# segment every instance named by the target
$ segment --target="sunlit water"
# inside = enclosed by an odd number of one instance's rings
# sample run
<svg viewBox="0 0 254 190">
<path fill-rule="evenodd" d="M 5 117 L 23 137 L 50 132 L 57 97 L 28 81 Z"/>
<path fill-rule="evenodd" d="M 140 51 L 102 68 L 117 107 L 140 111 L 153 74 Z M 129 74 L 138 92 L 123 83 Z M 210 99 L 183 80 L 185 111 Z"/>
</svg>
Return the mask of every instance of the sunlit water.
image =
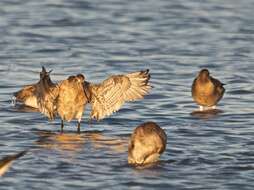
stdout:
<svg viewBox="0 0 254 190">
<path fill-rule="evenodd" d="M 5 190 L 20 189 L 160 189 L 254 189 L 254 85 L 254 0 L 227 0 L 223 1 L 211 0 L 198 1 L 188 0 L 149 0 L 145 1 L 107 0 L 103 1 L 95 0 L 89 2 L 80 0 L 45 0 L 41 1 L 27 0 L 0 0 L 0 127 L 0 158 L 24 150 L 28 150 L 27 154 L 15 161 L 12 167 L 0 180 L 0 188 Z M 84 73 L 88 81 L 98 82 L 113 74 L 125 73 L 149 68 L 151 72 L 151 83 L 154 87 L 149 95 L 143 100 L 127 104 L 117 113 L 99 122 L 88 123 L 89 109 L 88 107 L 83 118 L 81 135 L 76 134 L 75 122 L 68 123 L 62 136 L 59 132 L 60 119 L 50 122 L 39 113 L 19 109 L 12 106 L 10 101 L 12 94 L 23 86 L 37 81 L 42 64 L 53 71 L 51 76 L 55 82 L 73 74 Z M 133 168 L 127 164 L 127 150 L 128 138 L 136 126 L 146 121 L 155 121 L 165 130 L 168 136 L 167 148 L 161 158 L 161 162 L 149 168 Z M 220 113 L 207 115 L 191 114 L 197 107 L 192 100 L 190 90 L 191 84 L 198 71 L 204 67 L 208 68 L 213 76 L 226 83 L 226 93 L 219 105 Z"/>
</svg>

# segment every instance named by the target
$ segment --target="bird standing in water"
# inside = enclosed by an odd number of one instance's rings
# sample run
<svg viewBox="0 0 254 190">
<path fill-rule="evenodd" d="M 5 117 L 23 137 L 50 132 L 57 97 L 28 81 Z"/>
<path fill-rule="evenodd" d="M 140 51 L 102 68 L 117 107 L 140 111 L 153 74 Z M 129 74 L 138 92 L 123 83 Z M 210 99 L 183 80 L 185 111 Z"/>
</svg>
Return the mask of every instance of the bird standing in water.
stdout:
<svg viewBox="0 0 254 190">
<path fill-rule="evenodd" d="M 55 118 L 57 114 L 61 117 L 62 121 L 61 122 L 61 128 L 63 131 L 63 121 L 70 121 L 73 119 L 78 119 L 78 131 L 80 131 L 80 123 L 83 113 L 84 106 L 87 102 L 87 99 L 84 94 L 84 90 L 83 86 L 84 80 L 84 75 L 80 74 L 76 76 L 71 76 L 67 79 L 60 82 L 56 84 L 51 81 L 50 76 L 51 71 L 49 72 L 46 71 L 45 67 L 42 67 L 42 71 L 40 73 L 40 80 L 35 84 L 30 85 L 26 86 L 22 89 L 14 94 L 16 101 L 22 102 L 26 105 L 39 109 L 39 111 L 45 115 L 51 120 Z"/>
<path fill-rule="evenodd" d="M 31 98 L 35 99 L 37 103 L 33 105 L 37 108 L 50 119 L 54 119 L 57 114 L 62 118 L 61 127 L 63 131 L 63 121 L 70 121 L 73 119 L 78 119 L 78 131 L 80 131 L 80 124 L 86 103 L 91 103 L 91 111 L 90 118 L 98 120 L 102 119 L 110 115 L 114 112 L 118 111 L 123 104 L 128 101 L 132 101 L 143 98 L 148 93 L 151 88 L 149 81 L 150 77 L 149 70 L 135 72 L 122 75 L 113 75 L 109 77 L 101 83 L 97 84 L 93 84 L 85 81 L 85 78 L 81 73 L 76 76 L 71 76 L 67 79 L 55 84 L 53 83 L 41 74 L 40 76 L 40 80 L 37 84 L 31 85 L 33 90 L 35 88 L 35 93 L 30 92 L 22 93 L 24 91 L 29 91 L 29 89 L 23 89 L 14 94 L 17 100 L 26 104 L 26 99 Z M 28 96 L 23 98 L 18 98 L 20 94 L 28 94 Z M 44 67 L 45 72 L 47 73 Z"/>
<path fill-rule="evenodd" d="M 77 119 L 78 121 L 77 131 L 80 132 L 80 124 L 84 109 L 85 104 L 88 102 L 88 98 L 85 96 L 83 84 L 85 79 L 83 75 L 81 74 L 76 75 L 78 76 L 72 76 L 68 77 L 68 79 L 63 81 L 58 85 L 59 87 L 58 95 L 56 98 L 55 102 L 57 112 L 60 116 L 62 120 L 61 123 L 61 130 L 63 131 L 64 124 L 62 123 L 65 121 L 70 121 L 73 119 Z"/>
<path fill-rule="evenodd" d="M 219 81 L 219 80 L 212 77 L 207 69 L 202 69 L 194 80 L 192 86 L 192 96 L 195 102 L 199 105 L 200 111 L 203 111 L 206 107 L 214 109 L 216 108 L 216 105 L 220 100 L 222 98 L 225 91 L 224 84 Z"/>
</svg>

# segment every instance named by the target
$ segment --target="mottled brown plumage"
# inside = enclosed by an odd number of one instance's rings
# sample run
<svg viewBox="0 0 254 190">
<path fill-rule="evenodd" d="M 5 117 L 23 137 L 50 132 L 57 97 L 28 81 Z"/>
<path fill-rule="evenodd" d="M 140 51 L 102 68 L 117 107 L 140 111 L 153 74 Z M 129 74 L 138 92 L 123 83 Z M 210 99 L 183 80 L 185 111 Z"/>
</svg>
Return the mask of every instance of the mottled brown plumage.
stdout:
<svg viewBox="0 0 254 190">
<path fill-rule="evenodd" d="M 48 73 L 44 67 L 42 67 L 42 71 L 40 74 L 40 80 L 36 85 L 36 89 L 35 93 L 37 100 L 37 104 L 40 112 L 44 114 L 51 120 L 53 120 L 57 113 L 56 111 L 55 100 L 59 93 L 59 88 L 58 84 L 54 84 L 51 80 L 49 75 L 51 71 L 49 72 Z"/>
<path fill-rule="evenodd" d="M 223 96 L 223 95 L 225 91 L 225 88 L 222 86 L 225 85 L 218 80 L 210 76 L 209 71 L 206 69 L 202 69 L 194 80 L 192 86 L 192 96 L 195 102 L 199 105 L 200 105 L 200 110 L 203 110 L 205 106 L 206 107 L 215 107 L 216 105 Z"/>
<path fill-rule="evenodd" d="M 30 92 L 31 96 L 36 99 L 37 105 L 36 105 L 42 113 L 46 115 L 49 119 L 53 119 L 58 114 L 62 119 L 62 128 L 64 120 L 69 121 L 73 119 L 78 119 L 78 131 L 85 105 L 90 102 L 91 106 L 91 112 L 90 117 L 99 120 L 110 115 L 120 109 L 123 104 L 128 101 L 132 101 L 143 98 L 152 87 L 148 84 L 150 77 L 149 70 L 131 73 L 124 75 L 112 75 L 101 83 L 97 84 L 93 84 L 85 81 L 85 77 L 81 74 L 74 76 L 70 76 L 68 79 L 61 81 L 57 84 L 52 83 L 45 69 L 46 74 L 41 74 L 40 81 L 35 85 L 35 93 Z M 23 101 L 24 105 L 27 102 Z"/>
<path fill-rule="evenodd" d="M 24 87 L 20 90 L 14 93 L 14 98 L 13 96 L 14 103 L 19 102 L 21 102 L 27 106 L 33 107 L 34 108 L 38 108 L 36 94 L 36 84 L 31 84 L 33 85 L 28 85 Z"/>
<path fill-rule="evenodd" d="M 84 80 L 84 76 L 80 74 L 76 76 L 71 76 L 67 79 L 62 81 L 57 84 L 53 83 L 50 78 L 50 72 L 47 72 L 43 66 L 40 75 L 40 79 L 38 83 L 26 86 L 22 89 L 14 94 L 16 100 L 22 102 L 27 105 L 40 109 L 38 110 L 45 115 L 51 120 L 55 118 L 58 113 L 62 120 L 62 129 L 63 127 L 63 121 L 69 121 L 73 119 L 78 119 L 78 131 L 79 129 L 80 123 L 85 103 L 87 103 L 87 100 L 84 94 L 84 90 L 83 86 Z M 31 104 L 31 100 L 33 100 L 33 104 Z"/>
<path fill-rule="evenodd" d="M 88 101 L 87 97 L 85 96 L 83 84 L 85 79 L 83 75 L 81 74 L 80 74 L 76 76 L 71 76 L 67 79 L 63 81 L 58 84 L 59 88 L 59 91 L 58 96 L 55 101 L 57 112 L 60 116 L 62 120 L 62 129 L 63 127 L 63 121 L 70 121 L 73 119 L 77 119 L 78 121 L 78 133 L 80 130 L 80 124 L 82 116 L 84 111 L 84 107 L 85 105 Z"/>
<path fill-rule="evenodd" d="M 136 128 L 131 136 L 129 141 L 128 156 L 128 163 L 130 164 L 134 164 L 141 165 L 150 163 L 155 162 L 157 161 L 166 148 L 167 141 L 167 137 L 166 134 L 163 129 L 159 127 L 156 123 L 152 122 L 147 122 L 140 125 Z"/>
<path fill-rule="evenodd" d="M 151 88 L 148 82 L 150 78 L 149 70 L 144 70 L 146 71 L 135 72 L 124 75 L 113 75 L 108 78 L 99 84 L 92 84 L 88 85 L 87 91 L 90 96 L 90 102 L 92 107 L 92 111 L 89 117 L 99 120 L 105 117 L 110 115 L 114 112 L 118 111 L 123 104 L 128 101 L 133 101 L 138 99 L 142 99 L 148 93 Z"/>
<path fill-rule="evenodd" d="M 51 89 L 55 87 L 56 85 L 51 81 L 50 76 L 51 71 L 47 72 L 45 68 L 43 67 L 42 66 L 42 70 L 40 73 L 40 79 L 37 83 L 29 85 L 27 85 L 20 90 L 16 92 L 13 94 L 14 98 L 13 98 L 15 102 L 20 102 L 28 106 L 35 108 L 39 108 L 38 101 L 38 97 L 44 96 L 45 90 Z"/>
</svg>

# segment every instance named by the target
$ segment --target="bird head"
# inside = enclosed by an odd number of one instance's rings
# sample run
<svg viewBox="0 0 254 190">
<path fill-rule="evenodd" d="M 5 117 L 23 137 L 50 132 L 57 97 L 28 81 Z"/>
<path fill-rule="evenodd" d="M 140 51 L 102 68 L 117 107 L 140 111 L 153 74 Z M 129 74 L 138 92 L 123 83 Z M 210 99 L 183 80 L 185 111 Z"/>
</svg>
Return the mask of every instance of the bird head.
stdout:
<svg viewBox="0 0 254 190">
<path fill-rule="evenodd" d="M 202 69 L 199 73 L 199 77 L 202 81 L 206 81 L 209 77 L 209 73 L 208 69 Z"/>
<path fill-rule="evenodd" d="M 79 82 L 83 83 L 85 80 L 85 76 L 83 74 L 79 74 L 76 76 Z"/>
</svg>

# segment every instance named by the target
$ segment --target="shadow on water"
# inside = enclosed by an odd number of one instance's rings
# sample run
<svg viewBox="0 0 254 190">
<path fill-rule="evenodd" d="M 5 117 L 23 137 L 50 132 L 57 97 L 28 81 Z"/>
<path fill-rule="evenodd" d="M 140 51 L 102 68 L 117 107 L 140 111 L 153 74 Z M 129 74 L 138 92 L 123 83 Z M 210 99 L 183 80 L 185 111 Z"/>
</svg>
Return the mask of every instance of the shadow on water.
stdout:
<svg viewBox="0 0 254 190">
<path fill-rule="evenodd" d="M 217 116 L 221 113 L 223 113 L 223 111 L 219 109 L 210 109 L 208 110 L 201 111 L 197 110 L 193 111 L 190 115 L 196 117 L 196 118 L 205 119 L 209 119 L 213 118 Z"/>
</svg>

